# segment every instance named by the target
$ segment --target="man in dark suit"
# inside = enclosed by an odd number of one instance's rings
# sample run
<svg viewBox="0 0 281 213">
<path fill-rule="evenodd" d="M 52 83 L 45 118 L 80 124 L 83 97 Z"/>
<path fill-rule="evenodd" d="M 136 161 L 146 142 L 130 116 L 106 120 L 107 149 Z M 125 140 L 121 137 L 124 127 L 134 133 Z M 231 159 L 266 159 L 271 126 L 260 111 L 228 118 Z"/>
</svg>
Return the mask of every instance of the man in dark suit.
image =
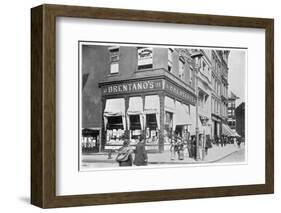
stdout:
<svg viewBox="0 0 281 213">
<path fill-rule="evenodd" d="M 145 139 L 143 135 L 141 135 L 138 143 L 136 146 L 135 153 L 134 165 L 139 166 L 143 166 L 147 165 L 148 157 L 147 158 L 147 153 L 145 149 Z"/>
</svg>

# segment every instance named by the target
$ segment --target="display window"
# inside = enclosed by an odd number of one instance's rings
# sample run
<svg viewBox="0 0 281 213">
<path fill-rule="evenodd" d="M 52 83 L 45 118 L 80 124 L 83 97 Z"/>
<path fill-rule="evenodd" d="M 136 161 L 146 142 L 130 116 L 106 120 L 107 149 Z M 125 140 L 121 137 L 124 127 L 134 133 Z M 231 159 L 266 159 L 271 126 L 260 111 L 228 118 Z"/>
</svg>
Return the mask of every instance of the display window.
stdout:
<svg viewBox="0 0 281 213">
<path fill-rule="evenodd" d="M 146 117 L 146 138 L 147 144 L 158 144 L 159 140 L 159 127 L 158 129 L 156 114 L 147 114 Z"/>
</svg>

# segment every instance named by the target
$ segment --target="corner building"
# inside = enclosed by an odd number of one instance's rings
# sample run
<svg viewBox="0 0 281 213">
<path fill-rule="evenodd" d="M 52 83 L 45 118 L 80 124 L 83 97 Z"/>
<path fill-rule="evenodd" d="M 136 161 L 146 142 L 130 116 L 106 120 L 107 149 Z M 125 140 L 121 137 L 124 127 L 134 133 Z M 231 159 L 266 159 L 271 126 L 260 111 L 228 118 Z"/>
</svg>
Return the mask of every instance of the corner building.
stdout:
<svg viewBox="0 0 281 213">
<path fill-rule="evenodd" d="M 196 103 L 194 62 L 188 49 L 159 47 L 125 46 L 114 46 L 90 45 L 82 44 L 82 130 L 95 130 L 97 135 L 95 141 L 96 150 L 100 151 L 108 149 L 117 149 L 123 144 L 124 138 L 130 138 L 133 146 L 135 141 L 141 134 L 145 135 L 147 140 L 146 149 L 151 151 L 162 152 L 170 148 L 171 139 L 173 135 L 181 136 L 184 140 L 195 134 L 196 113 L 195 107 Z M 85 134 L 82 138 L 86 138 Z"/>
</svg>

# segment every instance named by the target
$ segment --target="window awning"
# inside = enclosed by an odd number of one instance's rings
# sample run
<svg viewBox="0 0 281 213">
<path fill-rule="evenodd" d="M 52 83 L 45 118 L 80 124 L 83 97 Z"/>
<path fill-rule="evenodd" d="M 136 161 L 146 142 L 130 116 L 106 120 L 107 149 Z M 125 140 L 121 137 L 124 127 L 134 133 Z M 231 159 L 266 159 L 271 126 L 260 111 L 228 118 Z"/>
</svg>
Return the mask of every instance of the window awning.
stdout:
<svg viewBox="0 0 281 213">
<path fill-rule="evenodd" d="M 175 109 L 175 116 L 174 125 L 175 123 L 174 129 L 175 127 L 175 126 L 179 125 L 190 125 L 192 124 L 191 119 L 189 113 L 189 108 L 188 106 L 177 101 L 176 100 Z"/>
<path fill-rule="evenodd" d="M 237 132 L 236 130 L 232 130 L 233 134 L 233 137 L 241 137 Z"/>
<path fill-rule="evenodd" d="M 143 101 L 141 97 L 130 97 L 129 100 L 129 107 L 127 111 L 127 114 L 130 115 L 139 115 L 139 119 L 142 131 L 144 129 L 144 125 L 143 110 Z M 128 115 L 127 119 L 128 129 L 132 129 L 130 127 L 130 118 Z"/>
<path fill-rule="evenodd" d="M 126 127 L 125 118 L 125 99 L 121 98 L 119 99 L 107 99 L 106 101 L 104 113 L 104 122 L 105 128 L 106 128 L 108 121 L 107 117 L 118 116 L 122 116 L 122 122 L 124 131 Z"/>
<path fill-rule="evenodd" d="M 107 98 L 104 112 L 104 116 L 110 117 L 111 116 L 125 116 L 125 99 L 121 98 L 119 99 L 108 99 Z"/>
<path fill-rule="evenodd" d="M 158 95 L 153 95 L 149 96 L 145 96 L 145 101 L 144 114 L 156 114 L 156 118 L 157 126 L 160 130 L 160 100 Z M 146 124 L 146 116 L 144 116 L 144 124 Z"/>
<path fill-rule="evenodd" d="M 222 135 L 230 136 L 234 136 L 233 132 L 232 131 L 228 125 L 224 124 L 222 124 Z"/>
<path fill-rule="evenodd" d="M 168 111 L 174 113 L 175 111 L 175 101 L 173 99 L 166 96 L 165 99 L 165 111 Z"/>
<path fill-rule="evenodd" d="M 129 102 L 129 107 L 127 111 L 127 114 L 130 115 L 134 115 L 143 114 L 143 101 L 141 97 L 130 97 Z"/>
<path fill-rule="evenodd" d="M 145 96 L 145 102 L 144 113 L 147 114 L 160 114 L 160 100 L 158 95 L 154 95 L 150 96 Z"/>
</svg>

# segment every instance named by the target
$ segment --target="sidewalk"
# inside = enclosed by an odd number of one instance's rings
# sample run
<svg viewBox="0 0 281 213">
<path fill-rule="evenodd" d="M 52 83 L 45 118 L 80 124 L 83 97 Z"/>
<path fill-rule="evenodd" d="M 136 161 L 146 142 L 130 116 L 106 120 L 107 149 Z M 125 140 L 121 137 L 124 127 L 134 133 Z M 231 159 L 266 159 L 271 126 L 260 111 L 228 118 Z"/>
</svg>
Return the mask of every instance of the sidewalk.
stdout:
<svg viewBox="0 0 281 213">
<path fill-rule="evenodd" d="M 171 160 L 170 157 L 171 156 L 170 152 L 158 153 L 152 154 L 148 154 L 149 164 L 183 164 L 208 163 L 215 162 L 222 159 L 222 158 L 226 157 L 235 152 L 241 149 L 243 149 L 243 146 L 240 147 L 242 148 L 238 148 L 237 145 L 231 144 L 229 144 L 223 147 L 214 145 L 213 146 L 212 148 L 208 150 L 208 154 L 205 156 L 204 160 L 200 160 L 196 161 L 195 159 L 191 158 L 189 158 L 188 154 L 185 150 L 184 159 L 185 160 L 177 160 L 179 159 Z M 177 154 L 176 157 L 177 159 Z"/>
<path fill-rule="evenodd" d="M 206 163 L 210 163 L 215 162 L 222 159 L 239 150 L 244 148 L 244 145 L 241 144 L 241 148 L 238 148 L 237 145 L 231 144 L 229 144 L 223 147 L 214 145 L 213 146 L 212 148 L 208 150 L 208 155 L 205 156 L 204 160 L 199 160 L 197 161 L 192 158 L 189 158 L 187 151 L 185 149 L 184 160 L 178 160 L 177 158 L 177 154 L 175 160 L 171 160 L 171 155 L 169 151 L 166 151 L 162 153 L 148 153 L 148 164 L 191 164 Z M 112 158 L 108 160 L 108 156 L 107 153 L 99 153 L 97 154 L 92 154 L 84 155 L 82 156 L 82 160 L 83 164 L 101 164 L 101 166 L 105 166 L 107 163 L 110 167 L 117 163 L 115 160 L 116 156 L 116 153 L 112 154 Z"/>
</svg>

